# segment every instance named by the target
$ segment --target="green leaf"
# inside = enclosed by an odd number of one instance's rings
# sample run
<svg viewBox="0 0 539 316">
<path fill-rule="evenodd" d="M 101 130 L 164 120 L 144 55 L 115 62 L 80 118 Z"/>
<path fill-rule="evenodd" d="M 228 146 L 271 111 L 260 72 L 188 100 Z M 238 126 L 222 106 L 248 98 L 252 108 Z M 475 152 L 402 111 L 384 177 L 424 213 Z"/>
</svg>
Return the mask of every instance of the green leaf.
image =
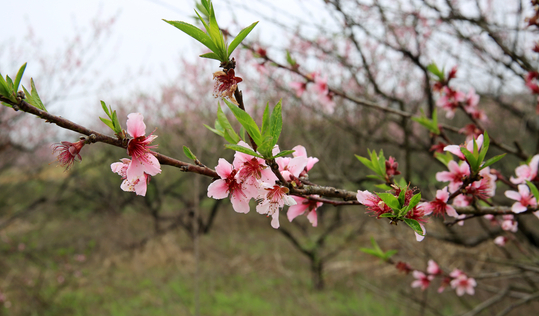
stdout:
<svg viewBox="0 0 539 316">
<path fill-rule="evenodd" d="M 382 214 L 378 217 L 383 218 L 395 217 L 397 216 L 393 213 L 384 213 Z"/>
<path fill-rule="evenodd" d="M 111 118 L 111 115 L 104 101 L 101 100 L 100 103 L 101 101 L 102 108 L 109 118 Z"/>
<path fill-rule="evenodd" d="M 484 159 L 489 148 L 490 141 L 489 138 L 488 133 L 485 131 L 483 135 L 484 138 L 483 141 L 482 147 L 478 157 L 478 164 L 481 165 L 484 160 Z"/>
<path fill-rule="evenodd" d="M 388 191 L 392 189 L 391 187 L 384 183 L 385 184 L 381 184 L 375 185 L 375 187 L 380 189 L 383 190 Z M 378 180 L 378 177 L 377 178 Z"/>
<path fill-rule="evenodd" d="M 386 262 L 391 257 L 397 253 L 399 251 L 392 249 L 394 250 L 389 250 L 384 254 L 383 258 Z"/>
<path fill-rule="evenodd" d="M 406 189 L 408 186 L 408 184 L 404 178 L 403 176 L 402 179 L 401 177 L 398 183 L 398 186 L 402 189 Z"/>
<path fill-rule="evenodd" d="M 240 140 L 239 136 L 236 133 L 228 120 L 228 119 L 222 110 L 222 109 L 219 103 L 218 106 L 217 115 L 217 119 L 220 125 L 223 129 L 224 131 L 224 135 L 223 135 L 228 142 L 232 144 L 237 144 Z"/>
<path fill-rule="evenodd" d="M 376 193 L 382 200 L 387 205 L 392 209 L 395 211 L 399 211 L 401 207 L 398 200 L 393 194 L 387 193 Z"/>
<path fill-rule="evenodd" d="M 240 135 L 241 139 L 245 142 L 247 142 L 246 136 L 245 129 L 242 125 L 240 128 Z"/>
<path fill-rule="evenodd" d="M 46 112 L 48 112 L 47 111 L 38 94 L 36 87 L 34 83 L 33 78 L 31 78 L 31 91 L 32 97 L 35 103 L 33 105 L 42 110 Z"/>
<path fill-rule="evenodd" d="M 482 165 L 480 169 L 483 169 L 490 166 L 491 165 L 502 159 L 506 154 L 505 152 L 504 154 L 498 155 L 488 160 Z"/>
<path fill-rule="evenodd" d="M 433 62 L 427 66 L 427 70 L 433 74 L 438 77 L 439 81 L 443 81 L 444 80 L 444 76 L 443 71 L 440 71 L 436 64 Z"/>
<path fill-rule="evenodd" d="M 372 236 L 370 237 L 371 243 L 371 244 L 374 250 L 378 251 L 379 253 L 383 253 L 382 249 L 379 246 L 373 237 Z"/>
<path fill-rule="evenodd" d="M 207 34 L 198 28 L 188 23 L 180 21 L 174 21 L 162 20 L 177 28 L 201 43 L 212 51 L 216 53 L 218 52 L 218 49 L 213 42 L 211 37 Z"/>
<path fill-rule="evenodd" d="M 220 136 L 224 137 L 225 134 L 223 130 L 218 130 L 211 127 L 205 124 L 204 125 L 205 127 L 216 134 Z"/>
<path fill-rule="evenodd" d="M 527 180 L 526 181 L 526 182 L 532 193 L 536 199 L 536 201 L 539 201 L 539 191 L 535 185 L 531 182 Z"/>
<path fill-rule="evenodd" d="M 189 148 L 185 146 L 183 146 L 183 151 L 186 156 L 190 159 L 194 161 L 198 159 L 196 157 Z"/>
<path fill-rule="evenodd" d="M 273 141 L 273 137 L 271 135 L 267 135 L 263 137 L 262 145 L 261 143 L 258 148 L 258 152 L 266 159 L 270 159 L 272 156 L 272 150 L 274 145 Z"/>
<path fill-rule="evenodd" d="M 270 158 L 273 159 L 280 157 L 283 157 L 291 154 L 296 151 L 294 150 L 286 150 L 282 151 L 276 155 Z"/>
<path fill-rule="evenodd" d="M 229 144 L 228 144 L 224 146 L 229 149 L 230 149 L 247 154 L 253 156 L 260 158 L 265 158 L 263 157 L 251 149 L 239 145 Z"/>
<path fill-rule="evenodd" d="M 436 152 L 435 154 L 434 152 L 434 157 L 440 161 L 446 166 L 447 166 L 449 162 L 453 160 L 453 157 L 451 153 L 450 152 L 446 152 L 442 153 Z"/>
<path fill-rule="evenodd" d="M 424 236 L 423 230 L 422 229 L 418 221 L 413 219 L 408 218 L 404 218 L 403 221 L 416 232 L 420 235 L 423 236 Z"/>
<path fill-rule="evenodd" d="M 363 164 L 370 169 L 376 172 L 372 163 L 370 160 L 364 157 L 358 156 L 360 155 L 355 155 L 356 158 Z"/>
<path fill-rule="evenodd" d="M 218 55 L 212 52 L 208 53 L 206 53 L 198 56 L 204 58 L 219 60 L 217 61 L 222 61 L 222 58 Z"/>
<path fill-rule="evenodd" d="M 420 202 L 421 198 L 421 193 L 417 193 L 419 194 L 415 194 L 410 200 L 408 206 L 409 209 L 412 209 Z"/>
<path fill-rule="evenodd" d="M 11 94 L 10 91 L 11 91 L 10 87 L 7 83 L 3 77 L 1 73 L 0 74 L 0 95 L 1 95 L 7 98 L 10 98 Z"/>
<path fill-rule="evenodd" d="M 286 59 L 289 65 L 293 67 L 297 65 L 297 64 L 296 60 L 293 59 L 290 54 L 289 50 L 286 50 Z"/>
<path fill-rule="evenodd" d="M 99 117 L 100 120 L 110 128 L 114 131 L 114 127 L 112 121 L 109 120 L 101 117 Z"/>
<path fill-rule="evenodd" d="M 401 190 L 398 197 L 399 207 L 400 208 L 402 208 L 404 206 L 406 195 L 405 197 L 406 193 L 406 189 L 401 189 Z"/>
<path fill-rule="evenodd" d="M 477 172 L 478 171 L 477 160 L 474 156 L 470 151 L 463 147 L 459 148 L 466 158 L 471 169 L 471 173 Z"/>
<path fill-rule="evenodd" d="M 15 93 L 17 92 L 23 75 L 26 67 L 27 65 L 27 63 L 23 63 L 25 64 L 21 66 L 16 76 L 14 84 L 13 89 Z"/>
<path fill-rule="evenodd" d="M 360 248 L 359 250 L 362 252 L 375 256 L 379 258 L 383 258 L 383 253 L 381 253 L 375 250 L 368 248 Z"/>
<path fill-rule="evenodd" d="M 277 143 L 281 133 L 282 129 L 283 120 L 282 119 L 282 108 L 281 99 L 274 108 L 270 119 L 270 135 L 272 136 L 273 140 L 272 147 Z"/>
<path fill-rule="evenodd" d="M 232 53 L 237 47 L 246 37 L 253 29 L 258 23 L 259 22 L 254 22 L 254 23 L 247 27 L 242 30 L 234 39 L 230 44 L 228 48 L 228 58 L 229 60 Z"/>
<path fill-rule="evenodd" d="M 7 75 L 6 76 L 6 80 L 8 84 L 8 85 L 13 92 L 13 82 L 11 78 Z"/>
<path fill-rule="evenodd" d="M 262 131 L 261 131 L 263 135 L 269 134 L 270 119 L 269 106 L 269 102 L 268 102 L 264 110 L 263 116 L 262 127 Z"/>
<path fill-rule="evenodd" d="M 420 110 L 422 115 L 419 117 L 413 117 L 411 118 L 412 120 L 417 122 L 426 128 L 432 133 L 433 133 L 439 136 L 440 132 L 437 121 L 437 111 L 438 110 L 434 109 L 433 114 L 433 118 L 432 120 L 427 117 L 426 116 L 423 110 L 422 109 Z"/>
<path fill-rule="evenodd" d="M 116 111 L 112 111 L 112 122 L 114 126 L 114 130 L 116 134 L 121 134 L 122 132 L 121 124 L 120 123 L 117 116 L 117 112 Z"/>
<path fill-rule="evenodd" d="M 262 141 L 260 132 L 258 126 L 249 114 L 241 109 L 239 107 L 225 99 L 223 99 L 224 101 L 233 113 L 237 119 L 240 123 L 246 130 L 257 145 L 261 145 Z"/>
</svg>

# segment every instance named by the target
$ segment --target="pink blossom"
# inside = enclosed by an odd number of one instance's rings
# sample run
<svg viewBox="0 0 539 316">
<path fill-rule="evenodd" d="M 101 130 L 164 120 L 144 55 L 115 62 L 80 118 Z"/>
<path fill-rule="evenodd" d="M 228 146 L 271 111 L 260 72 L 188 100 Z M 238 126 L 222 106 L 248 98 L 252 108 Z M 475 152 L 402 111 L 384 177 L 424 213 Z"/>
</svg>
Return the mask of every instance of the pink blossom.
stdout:
<svg viewBox="0 0 539 316">
<path fill-rule="evenodd" d="M 463 207 L 468 206 L 470 205 L 473 198 L 465 195 L 463 194 L 459 194 L 461 195 L 457 195 L 453 200 L 452 206 L 453 205 L 457 207 Z"/>
<path fill-rule="evenodd" d="M 453 192 L 457 191 L 463 183 L 464 177 L 470 176 L 470 170 L 469 166 L 467 162 L 463 162 L 459 165 L 454 161 L 450 161 L 448 164 L 449 171 L 445 171 L 436 173 L 436 180 L 441 182 L 445 182 L 450 181 L 449 187 L 449 191 Z"/>
<path fill-rule="evenodd" d="M 472 87 L 466 97 L 464 108 L 464 110 L 474 118 L 479 120 L 482 121 L 486 121 L 487 117 L 484 112 L 478 108 L 479 99 L 480 97 L 476 93 L 474 89 Z"/>
<path fill-rule="evenodd" d="M 425 290 L 430 284 L 434 277 L 433 275 L 425 275 L 423 272 L 415 270 L 413 272 L 413 277 L 417 279 L 411 283 L 411 288 L 421 287 L 421 290 Z"/>
<path fill-rule="evenodd" d="M 501 247 L 504 247 L 508 240 L 507 237 L 503 236 L 499 236 L 495 238 L 494 241 L 495 244 Z"/>
<path fill-rule="evenodd" d="M 459 106 L 460 103 L 465 101 L 466 95 L 462 92 L 454 90 L 445 85 L 442 89 L 443 96 L 438 99 L 436 103 L 437 106 L 447 110 L 446 117 L 449 119 L 453 118 L 455 111 Z"/>
<path fill-rule="evenodd" d="M 452 288 L 456 290 L 456 295 L 461 296 L 465 293 L 472 295 L 475 293 L 474 288 L 477 284 L 474 278 L 469 278 L 463 273 L 459 275 L 450 282 Z"/>
<path fill-rule="evenodd" d="M 66 172 L 74 163 L 74 161 L 81 161 L 82 159 L 81 154 L 80 156 L 80 151 L 85 144 L 85 139 L 81 139 L 80 141 L 73 143 L 65 141 L 53 145 L 53 154 L 57 153 L 57 161 L 60 166 L 66 166 Z"/>
<path fill-rule="evenodd" d="M 235 72 L 234 69 L 230 69 L 226 71 L 218 71 L 213 74 L 213 79 L 216 81 L 214 87 L 214 96 L 217 97 L 227 98 L 234 104 L 238 105 L 238 103 L 234 96 L 234 92 L 235 92 L 237 88 L 237 84 L 243 81 L 243 79 L 235 76 Z"/>
<path fill-rule="evenodd" d="M 236 152 L 234 157 L 233 166 L 237 171 L 236 176 L 236 180 L 241 183 L 242 181 L 246 185 L 254 186 L 257 190 L 259 187 L 259 181 L 273 183 L 277 180 L 277 178 L 270 168 L 266 165 L 264 160 L 241 152 Z M 250 149 L 252 149 L 249 145 L 242 141 L 237 144 Z"/>
<path fill-rule="evenodd" d="M 289 84 L 291 88 L 295 91 L 297 97 L 300 98 L 306 90 L 306 88 L 307 84 L 304 82 L 290 82 Z"/>
<path fill-rule="evenodd" d="M 532 181 L 536 179 L 537 178 L 537 174 L 539 162 L 539 155 L 537 155 L 533 156 L 533 157 L 528 165 L 522 165 L 516 168 L 515 171 L 517 178 L 511 177 L 509 180 L 515 184 L 518 184 L 525 183 L 526 179 L 528 181 Z"/>
<path fill-rule="evenodd" d="M 386 171 L 386 175 L 389 177 L 393 177 L 401 174 L 401 172 L 397 170 L 398 166 L 398 162 L 392 157 L 390 156 L 385 162 Z"/>
<path fill-rule="evenodd" d="M 261 214 L 267 214 L 268 216 L 272 216 L 271 226 L 276 229 L 280 227 L 279 220 L 279 209 L 286 205 L 291 206 L 296 205 L 296 201 L 292 197 L 286 194 L 289 192 L 288 188 L 277 185 L 271 186 L 267 184 L 263 184 L 263 188 L 261 189 L 257 198 L 259 199 L 263 199 L 256 207 L 257 212 Z"/>
<path fill-rule="evenodd" d="M 132 162 L 131 160 L 126 158 L 122 158 L 121 162 L 111 163 L 111 170 L 121 176 L 123 181 L 121 185 L 121 190 L 128 192 L 134 192 L 138 195 L 145 196 L 150 178 L 148 174 L 144 173 L 135 176 L 129 179 L 127 177 L 127 172 Z"/>
<path fill-rule="evenodd" d="M 461 150 L 461 147 L 464 147 L 469 151 L 473 153 L 474 148 L 473 147 L 473 140 L 469 140 L 465 145 L 466 146 L 453 145 L 449 145 L 444 148 L 444 151 L 448 151 L 460 158 L 461 160 L 465 160 L 466 159 L 464 155 Z M 482 146 L 483 140 L 483 136 L 482 134 L 477 137 L 477 138 L 475 142 L 479 151 L 480 151 Z"/>
<path fill-rule="evenodd" d="M 382 214 L 392 212 L 391 208 L 384 203 L 378 196 L 373 194 L 366 190 L 364 191 L 358 190 L 357 197 L 358 201 L 367 208 L 368 212 L 373 212 L 378 218 Z"/>
<path fill-rule="evenodd" d="M 249 202 L 254 195 L 250 186 L 244 187 L 243 183 L 237 181 L 236 176 L 237 170 L 228 162 L 224 159 L 220 158 L 215 170 L 221 178 L 215 181 L 208 186 L 208 197 L 211 197 L 215 199 L 224 199 L 222 198 L 230 197 L 231 202 L 235 211 L 239 213 L 248 213 L 250 209 Z"/>
<path fill-rule="evenodd" d="M 506 231 L 510 231 L 514 233 L 517 232 L 518 228 L 518 222 L 515 221 L 513 215 L 503 215 L 502 218 L 503 220 L 501 225 L 502 229 Z"/>
<path fill-rule="evenodd" d="M 317 226 L 317 215 L 316 210 L 324 204 L 313 200 L 297 196 L 290 196 L 295 200 L 296 204 L 289 207 L 288 211 L 287 216 L 290 222 L 298 216 L 303 214 L 307 212 L 307 218 L 314 228 Z M 313 197 L 318 197 L 317 195 L 313 195 Z"/>
<path fill-rule="evenodd" d="M 298 145 L 293 148 L 294 152 L 292 157 L 307 157 L 307 160 L 307 164 L 305 168 L 306 172 L 310 171 L 314 165 L 315 164 L 319 161 L 319 159 L 315 157 L 308 157 L 307 156 L 306 148 L 300 145 Z"/>
<path fill-rule="evenodd" d="M 144 123 L 142 114 L 138 113 L 132 113 L 128 115 L 127 126 L 127 131 L 132 138 L 128 141 L 127 152 L 132 158 L 126 173 L 129 181 L 133 183 L 136 179 L 140 179 L 146 174 L 152 176 L 154 176 L 161 173 L 160 164 L 158 160 L 150 149 L 157 147 L 149 144 L 158 136 L 152 134 L 145 136 L 146 125 Z"/>
<path fill-rule="evenodd" d="M 431 259 L 431 260 L 428 261 L 427 273 L 433 275 L 435 275 L 442 274 L 442 270 L 440 269 L 438 265 L 435 261 Z"/>
<path fill-rule="evenodd" d="M 329 90 L 327 82 L 327 76 L 323 77 L 323 78 L 319 75 L 316 73 L 315 72 L 314 79 L 313 78 L 315 85 L 315 90 L 319 95 L 323 96 L 328 94 Z"/>
<path fill-rule="evenodd" d="M 287 157 L 279 157 L 275 159 L 276 162 L 279 166 L 279 170 L 286 181 L 290 181 L 292 176 L 298 178 L 305 168 L 309 160 L 306 156 L 298 156 L 293 158 Z M 275 155 L 280 152 L 279 147 L 275 146 L 272 153 Z"/>
<path fill-rule="evenodd" d="M 436 198 L 434 201 L 422 204 L 422 207 L 428 211 L 432 212 L 435 215 L 444 215 L 446 214 L 453 217 L 459 216 L 455 209 L 451 206 L 447 204 L 448 199 L 450 195 L 446 186 L 443 190 L 438 190 L 436 194 Z"/>
<path fill-rule="evenodd" d="M 518 213 L 525 212 L 528 206 L 535 207 L 537 206 L 537 202 L 527 185 L 521 183 L 518 187 L 519 192 L 513 191 L 514 190 L 509 190 L 505 192 L 505 196 L 509 198 L 518 201 L 512 205 L 512 210 L 514 213 Z"/>
</svg>

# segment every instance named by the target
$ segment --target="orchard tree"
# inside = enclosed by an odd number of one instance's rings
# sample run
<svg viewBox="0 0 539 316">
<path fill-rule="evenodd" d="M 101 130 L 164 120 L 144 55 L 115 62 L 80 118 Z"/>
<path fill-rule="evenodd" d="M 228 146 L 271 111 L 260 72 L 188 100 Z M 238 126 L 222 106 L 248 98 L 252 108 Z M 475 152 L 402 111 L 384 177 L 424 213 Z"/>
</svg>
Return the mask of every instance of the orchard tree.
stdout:
<svg viewBox="0 0 539 316">
<path fill-rule="evenodd" d="M 114 136 L 88 128 L 48 112 L 35 87 L 19 89 L 26 65 L 13 77 L 0 77 L 0 100 L 7 107 L 33 115 L 58 126 L 84 135 L 77 141 L 65 141 L 52 146 L 59 164 L 70 169 L 92 143 L 102 143 L 126 149 L 127 157 L 111 163 L 110 169 L 121 177 L 121 190 L 144 196 L 153 177 L 162 177 L 164 165 L 211 178 L 206 195 L 217 200 L 228 199 L 236 213 L 249 213 L 251 199 L 256 201 L 256 212 L 271 218 L 270 227 L 281 229 L 281 210 L 287 210 L 287 219 L 292 222 L 304 215 L 313 227 L 317 227 L 321 206 L 361 206 L 377 220 L 410 228 L 410 238 L 421 242 L 427 236 L 428 222 L 437 217 L 445 220 L 447 234 L 433 233 L 433 238 L 469 247 L 492 240 L 501 247 L 516 248 L 504 252 L 507 259 L 489 262 L 514 269 L 487 271 L 474 275 L 464 268 L 425 259 L 426 269 L 396 259 L 396 250 L 383 250 L 373 238 L 371 248 L 361 249 L 412 276 L 411 287 L 426 291 L 436 282 L 440 293 L 451 287 L 457 296 L 476 295 L 476 287 L 491 295 L 481 296 L 482 302 L 471 308 L 469 314 L 474 315 L 503 301 L 500 316 L 539 298 L 537 287 L 537 256 L 539 237 L 533 227 L 537 222 L 539 143 L 537 122 L 527 118 L 537 115 L 537 99 L 528 103 L 529 94 L 539 94 L 535 59 L 539 49 L 530 38 L 537 32 L 539 3 L 532 1 L 530 9 L 521 3 L 512 13 L 515 17 L 509 25 L 499 18 L 500 10 L 492 1 L 399 1 L 324 1 L 342 29 L 311 40 L 298 32 L 290 40 L 290 46 L 282 58 L 271 56 L 271 47 L 244 41 L 258 22 L 244 28 L 235 37 L 219 27 L 211 0 L 203 0 L 196 11 L 201 28 L 182 21 L 165 21 L 201 43 L 209 51 L 199 57 L 218 61 L 220 70 L 215 71 L 213 95 L 218 98 L 215 122 L 206 127 L 227 142 L 225 147 L 235 152 L 233 161 L 202 162 L 195 147 L 182 147 L 191 164 L 158 152 L 156 125 L 148 128 L 141 113 L 131 113 L 125 117 L 104 102 L 100 104 L 105 114 L 100 120 L 111 129 Z M 383 149 L 370 149 L 356 155 L 355 168 L 368 171 L 377 188 L 357 186 L 353 189 L 311 182 L 309 175 L 319 164 L 332 165 L 308 154 L 302 143 L 281 149 L 279 141 L 288 130 L 287 117 L 310 116 L 314 120 L 320 117 L 344 130 L 350 139 L 356 136 L 365 144 L 387 143 L 399 149 L 398 155 L 387 156 Z M 260 80 L 272 80 L 275 89 L 288 90 L 295 95 L 293 111 L 284 101 L 268 104 L 260 111 L 251 110 L 246 101 L 250 86 L 257 81 L 252 73 L 240 74 L 241 61 L 254 62 Z M 487 234 L 461 234 L 453 225 L 461 225 L 475 218 L 480 218 Z M 489 125 L 500 112 L 514 122 L 524 121 L 524 137 L 511 132 L 507 124 Z M 315 275 L 321 276 L 322 265 L 318 253 L 302 248 L 294 237 L 283 230 L 284 234 L 312 260 Z M 516 275 L 515 280 L 504 287 L 481 280 L 510 273 Z M 514 168 L 501 164 L 511 156 L 522 163 Z M 438 168 L 435 176 L 427 176 L 426 160 Z M 423 311 L 436 312 L 425 298 L 421 303 Z M 312 59 L 322 60 L 317 69 L 309 69 Z M 331 173 L 352 176 L 349 171 L 341 173 L 333 167 Z M 513 258 L 513 251 L 523 251 L 518 259 Z M 396 156 L 402 157 L 403 175 Z M 507 188 L 495 190 L 500 183 Z M 227 113 L 231 113 L 235 120 L 231 122 Z"/>
</svg>

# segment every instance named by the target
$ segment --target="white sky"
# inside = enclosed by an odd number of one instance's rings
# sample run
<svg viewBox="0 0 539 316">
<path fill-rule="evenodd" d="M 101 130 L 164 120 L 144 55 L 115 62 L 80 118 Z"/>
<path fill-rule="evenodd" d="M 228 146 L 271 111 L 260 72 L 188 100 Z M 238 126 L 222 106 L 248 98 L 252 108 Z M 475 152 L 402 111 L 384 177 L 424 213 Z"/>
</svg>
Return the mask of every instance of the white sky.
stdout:
<svg viewBox="0 0 539 316">
<path fill-rule="evenodd" d="M 24 54 L 14 53 L 7 48 L 16 47 L 26 49 L 28 44 L 23 40 L 31 26 L 36 38 L 43 42 L 43 56 L 51 56 L 65 48 L 66 42 L 77 34 L 76 28 L 88 31 L 93 20 L 97 18 L 102 20 L 117 15 L 117 20 L 112 29 L 112 36 L 93 64 L 92 70 L 85 73 L 84 80 L 88 82 L 103 82 L 108 78 L 120 86 L 112 91 L 101 91 L 92 94 L 93 100 L 89 97 L 68 99 L 72 104 L 74 100 L 86 106 L 90 103 L 99 107 L 97 100 L 125 95 L 137 87 L 148 90 L 156 88 L 168 79 L 176 78 L 177 68 L 169 65 L 177 65 L 180 57 L 197 58 L 201 45 L 175 28 L 162 21 L 162 19 L 179 20 L 193 23 L 194 0 L 110 0 L 106 1 L 40 0 L 3 1 L 2 8 L 3 15 L 0 21 L 0 66 L 0 73 L 14 76 L 19 66 L 28 61 L 25 78 L 36 77 L 40 71 L 39 61 L 30 58 Z M 309 9 L 313 12 L 323 12 L 317 9 L 323 1 L 281 0 L 267 1 L 214 0 L 218 21 L 223 28 L 229 25 L 232 19 L 236 19 L 243 28 L 255 21 L 261 21 L 254 31 L 264 40 L 275 44 L 283 34 L 256 12 L 270 13 L 269 3 L 283 14 L 286 7 L 286 16 L 281 17 L 282 22 L 294 27 L 300 19 L 291 19 L 290 16 L 305 16 L 306 10 L 301 4 L 309 3 Z M 132 75 L 141 68 L 145 70 L 145 76 Z M 38 92 L 44 84 L 37 81 Z M 68 110 L 64 116 L 77 115 Z M 252 10 L 245 9 L 246 5 L 253 6 Z M 62 59 L 61 55 L 51 59 Z M 71 94 L 81 93 L 84 91 L 76 91 Z M 50 62 L 62 62 L 59 60 L 51 60 Z"/>
</svg>

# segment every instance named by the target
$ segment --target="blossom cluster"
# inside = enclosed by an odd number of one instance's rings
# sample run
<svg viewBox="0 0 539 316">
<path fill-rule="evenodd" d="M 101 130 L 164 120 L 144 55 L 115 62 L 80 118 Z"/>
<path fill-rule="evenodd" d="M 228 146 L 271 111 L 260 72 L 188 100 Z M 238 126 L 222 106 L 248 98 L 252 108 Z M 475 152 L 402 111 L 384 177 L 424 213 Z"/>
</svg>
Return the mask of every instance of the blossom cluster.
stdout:
<svg viewBox="0 0 539 316">
<path fill-rule="evenodd" d="M 112 171 L 118 174 L 122 177 L 123 181 L 120 188 L 125 191 L 135 192 L 138 195 L 146 196 L 147 186 L 151 177 L 161 173 L 160 163 L 151 149 L 156 147 L 156 145 L 150 145 L 157 136 L 152 133 L 146 137 L 146 126 L 143 121 L 143 115 L 139 113 L 132 113 L 128 115 L 127 126 L 127 132 L 133 138 L 129 140 L 127 147 L 127 153 L 132 159 L 124 158 L 119 162 L 111 164 Z"/>
<path fill-rule="evenodd" d="M 449 82 L 456 77 L 457 69 L 455 65 L 449 73 L 447 79 L 441 82 L 437 82 L 434 86 L 435 90 L 440 92 L 440 97 L 437 101 L 436 105 L 446 110 L 446 117 L 450 119 L 453 118 L 457 108 L 462 107 L 466 113 L 475 119 L 482 121 L 487 121 L 486 113 L 478 108 L 480 98 L 473 88 L 469 90 L 467 94 L 449 86 Z"/>
<path fill-rule="evenodd" d="M 322 77 L 318 72 L 314 72 L 306 76 L 310 80 L 306 82 L 292 82 L 288 85 L 295 91 L 297 97 L 301 98 L 304 93 L 307 89 L 307 85 L 310 81 L 314 83 L 314 90 L 318 97 L 319 101 L 322 105 L 325 111 L 330 114 L 334 112 L 335 107 L 335 103 L 333 99 L 333 93 L 329 89 L 327 82 L 327 76 Z"/>
<path fill-rule="evenodd" d="M 307 198 L 288 195 L 290 189 L 278 183 L 278 178 L 264 160 L 238 151 L 235 153 L 234 160 L 232 164 L 221 157 L 215 169 L 220 178 L 211 183 L 208 188 L 208 196 L 217 199 L 230 198 L 234 210 L 239 213 L 248 213 L 250 209 L 249 201 L 254 198 L 257 202 L 256 211 L 261 214 L 272 216 L 271 224 L 273 228 L 279 228 L 279 212 L 285 205 L 290 206 L 287 217 L 291 221 L 300 214 L 305 214 L 313 226 L 317 226 L 317 217 L 316 210 L 323 203 Z M 296 181 L 301 177 L 305 177 L 309 171 L 319 159 L 307 156 L 306 149 L 299 145 L 294 148 L 293 157 L 279 157 L 275 159 L 281 174 L 285 181 Z M 249 145 L 241 140 L 238 145 L 251 149 Z M 274 155 L 279 154 L 279 149 L 277 145 L 273 150 Z"/>
<path fill-rule="evenodd" d="M 476 283 L 475 279 L 468 277 L 465 273 L 458 269 L 454 269 L 449 275 L 445 275 L 438 265 L 434 260 L 429 260 L 426 273 L 418 270 L 413 270 L 413 276 L 416 280 L 411 283 L 411 287 L 415 288 L 419 287 L 423 290 L 426 290 L 434 279 L 437 276 L 442 278 L 441 284 L 437 291 L 438 293 L 442 293 L 449 284 L 455 290 L 457 295 L 461 296 L 465 293 L 474 296 Z M 408 268 L 404 271 L 409 271 L 412 269 L 400 262 L 397 266 L 398 269 L 403 270 L 402 266 L 404 265 Z"/>
</svg>

